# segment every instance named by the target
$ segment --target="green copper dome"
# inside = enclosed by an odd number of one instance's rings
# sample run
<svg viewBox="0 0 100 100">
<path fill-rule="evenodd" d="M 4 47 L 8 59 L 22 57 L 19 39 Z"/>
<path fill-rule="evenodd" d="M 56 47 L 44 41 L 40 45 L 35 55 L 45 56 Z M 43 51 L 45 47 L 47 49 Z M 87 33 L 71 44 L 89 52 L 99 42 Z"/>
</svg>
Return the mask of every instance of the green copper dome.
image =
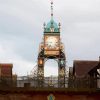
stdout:
<svg viewBox="0 0 100 100">
<path fill-rule="evenodd" d="M 44 33 L 59 33 L 59 27 L 56 22 L 52 19 L 51 18 L 50 23 L 49 21 L 44 29 Z"/>
<path fill-rule="evenodd" d="M 51 21 L 47 24 L 46 28 L 52 28 L 50 27 L 54 28 L 58 28 L 57 23 L 53 20 L 49 20 Z"/>
</svg>

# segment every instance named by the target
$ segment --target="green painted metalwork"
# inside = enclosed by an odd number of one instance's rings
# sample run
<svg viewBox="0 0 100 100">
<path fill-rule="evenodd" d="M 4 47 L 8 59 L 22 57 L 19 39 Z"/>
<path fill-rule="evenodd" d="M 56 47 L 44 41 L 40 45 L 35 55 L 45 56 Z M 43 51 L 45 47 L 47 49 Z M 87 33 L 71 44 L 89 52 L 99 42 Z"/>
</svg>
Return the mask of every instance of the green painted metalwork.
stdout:
<svg viewBox="0 0 100 100">
<path fill-rule="evenodd" d="M 51 18 L 50 22 L 48 22 L 44 30 L 44 33 L 59 33 L 59 28 L 56 22 L 52 19 Z"/>
</svg>

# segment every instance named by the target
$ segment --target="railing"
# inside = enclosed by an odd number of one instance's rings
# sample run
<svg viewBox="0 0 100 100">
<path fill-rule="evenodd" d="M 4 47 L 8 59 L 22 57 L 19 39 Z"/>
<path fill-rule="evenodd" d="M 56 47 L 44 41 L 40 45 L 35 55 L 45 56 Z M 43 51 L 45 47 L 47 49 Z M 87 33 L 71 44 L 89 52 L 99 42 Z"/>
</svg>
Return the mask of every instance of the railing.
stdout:
<svg viewBox="0 0 100 100">
<path fill-rule="evenodd" d="M 37 77 L 31 78 L 27 76 L 22 76 L 24 77 L 18 77 L 17 80 L 13 80 L 9 78 L 1 78 L 0 81 L 0 87 L 20 87 L 24 88 L 25 87 L 30 87 L 37 88 L 39 87 L 40 89 L 39 85 L 39 81 Z M 92 78 L 82 78 L 80 79 L 76 78 L 66 77 L 65 80 L 63 89 L 64 88 L 78 88 L 76 89 L 81 88 L 99 88 L 100 86 L 97 84 L 100 83 L 100 79 Z M 58 77 L 51 77 L 53 78 L 49 77 L 45 77 L 43 81 L 42 80 L 42 84 L 43 84 L 41 88 L 61 88 L 63 87 L 59 87 L 59 82 Z"/>
</svg>

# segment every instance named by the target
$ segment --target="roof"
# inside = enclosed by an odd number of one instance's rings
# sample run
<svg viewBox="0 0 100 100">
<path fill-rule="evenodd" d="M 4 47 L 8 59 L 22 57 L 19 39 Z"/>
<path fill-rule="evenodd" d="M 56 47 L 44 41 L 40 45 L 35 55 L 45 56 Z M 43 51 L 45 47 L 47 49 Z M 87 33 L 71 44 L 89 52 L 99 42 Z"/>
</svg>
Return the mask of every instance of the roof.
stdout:
<svg viewBox="0 0 100 100">
<path fill-rule="evenodd" d="M 56 22 L 52 19 L 47 23 L 47 24 L 44 30 L 44 33 L 59 33 L 59 28 Z M 53 32 L 50 30 L 53 29 Z"/>
<path fill-rule="evenodd" d="M 47 28 L 58 28 L 58 26 L 56 22 L 52 19 L 51 18 L 50 23 L 49 21 L 46 27 Z"/>
<path fill-rule="evenodd" d="M 0 67 L 13 67 L 13 64 L 9 63 L 0 63 Z"/>
<path fill-rule="evenodd" d="M 74 62 L 74 67 L 73 65 L 74 69 L 74 73 L 76 77 L 80 78 L 85 77 L 88 73 L 89 72 L 94 68 L 97 66 L 98 66 L 99 62 L 100 61 L 85 61 L 77 60 L 75 61 Z"/>
</svg>

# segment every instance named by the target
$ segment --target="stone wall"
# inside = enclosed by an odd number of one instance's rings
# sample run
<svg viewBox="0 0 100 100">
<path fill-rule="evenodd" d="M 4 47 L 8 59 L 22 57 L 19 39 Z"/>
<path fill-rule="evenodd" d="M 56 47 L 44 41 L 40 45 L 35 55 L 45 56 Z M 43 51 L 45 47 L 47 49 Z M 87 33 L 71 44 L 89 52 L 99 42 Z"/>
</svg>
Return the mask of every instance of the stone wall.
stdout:
<svg viewBox="0 0 100 100">
<path fill-rule="evenodd" d="M 86 94 L 82 93 L 63 93 L 65 92 L 61 93 L 61 92 L 59 93 L 53 92 L 54 93 L 50 92 L 38 92 L 40 93 L 36 92 L 38 93 L 34 92 L 32 93 L 10 93 L 4 94 L 6 93 L 0 93 L 0 100 L 49 100 L 47 98 L 51 93 L 55 98 L 55 100 L 100 100 L 100 93 L 86 93 L 88 94 L 84 93 Z"/>
</svg>

